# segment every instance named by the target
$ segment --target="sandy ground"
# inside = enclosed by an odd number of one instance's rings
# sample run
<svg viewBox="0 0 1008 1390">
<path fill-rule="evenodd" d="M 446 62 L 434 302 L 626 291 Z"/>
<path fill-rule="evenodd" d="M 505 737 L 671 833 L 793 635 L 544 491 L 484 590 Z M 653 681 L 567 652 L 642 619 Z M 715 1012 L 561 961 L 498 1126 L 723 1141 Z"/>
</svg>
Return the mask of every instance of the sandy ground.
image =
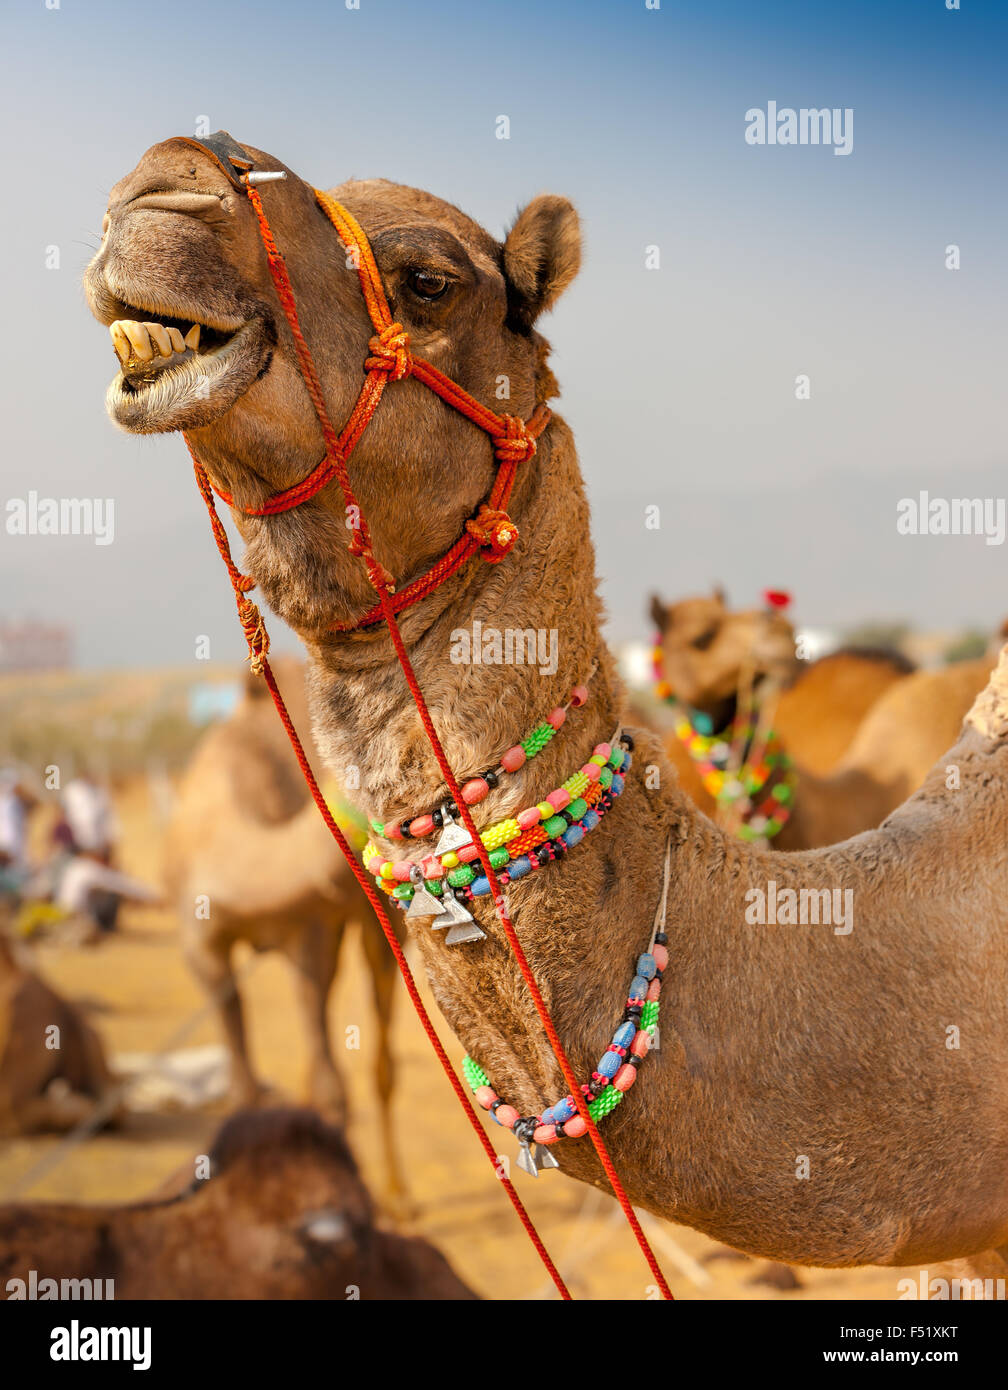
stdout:
<svg viewBox="0 0 1008 1390">
<path fill-rule="evenodd" d="M 433 1240 L 468 1283 L 487 1299 L 557 1297 L 447 1083 L 403 991 L 397 1001 L 394 1032 L 398 1075 L 395 1126 L 414 1212 L 404 1227 Z M 55 987 L 81 1004 L 101 1034 L 109 1055 L 220 1043 L 216 1024 L 177 950 L 173 915 L 166 911 L 125 912 L 120 933 L 97 947 L 71 948 L 50 940 L 37 946 L 38 968 Z M 0 1200 L 33 1174 L 26 1196 L 34 1200 L 125 1201 L 148 1194 L 177 1169 L 205 1150 L 225 1111 L 222 1103 L 201 1110 L 130 1116 L 121 1130 L 91 1138 L 66 1152 L 59 1137 L 0 1142 Z M 645 1299 L 653 1280 L 615 1201 L 552 1171 L 529 1179 L 512 1165 L 513 1179 L 575 1297 Z M 714 1256 L 722 1249 L 700 1234 L 648 1218 L 648 1231 L 676 1298 L 895 1299 L 899 1270 L 799 1271 L 802 1288 L 787 1293 L 751 1281 L 764 1267 L 760 1262 Z M 372 1081 L 374 1029 L 369 980 L 357 939 L 350 939 L 330 1003 L 332 1033 L 351 1097 L 350 1138 L 366 1180 L 380 1203 L 384 1178 Z M 244 988 L 254 1063 L 260 1075 L 286 1099 L 300 1100 L 306 1062 L 289 969 L 281 956 L 249 956 Z M 160 825 L 146 784 L 138 782 L 120 800 L 123 867 L 155 881 L 159 875 Z M 428 995 L 426 999 L 454 1063 L 459 1066 L 462 1054 Z M 345 1050 L 346 1028 L 360 1028 L 360 1051 Z M 490 1122 L 488 1128 L 513 1160 L 514 1143 Z M 37 1166 L 58 1157 L 54 1166 L 34 1177 Z"/>
</svg>

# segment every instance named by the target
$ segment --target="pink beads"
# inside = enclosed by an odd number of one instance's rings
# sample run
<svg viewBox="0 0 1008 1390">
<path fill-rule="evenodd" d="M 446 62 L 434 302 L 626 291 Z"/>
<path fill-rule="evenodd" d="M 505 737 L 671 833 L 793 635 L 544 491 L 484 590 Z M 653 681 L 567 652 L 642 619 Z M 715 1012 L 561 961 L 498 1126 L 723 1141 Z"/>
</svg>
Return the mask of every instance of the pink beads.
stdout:
<svg viewBox="0 0 1008 1390">
<path fill-rule="evenodd" d="M 383 834 L 385 838 L 391 841 L 404 839 L 400 823 L 393 823 L 391 824 L 386 824 L 383 829 Z"/>
<path fill-rule="evenodd" d="M 542 1125 L 536 1128 L 533 1134 L 533 1142 L 541 1144 L 549 1144 L 556 1141 L 555 1125 Z"/>
<path fill-rule="evenodd" d="M 509 1129 L 514 1126 L 520 1118 L 518 1110 L 508 1104 L 504 1104 L 497 1107 L 494 1112 L 494 1117 L 499 1124 Z"/>
<path fill-rule="evenodd" d="M 558 812 L 570 804 L 571 798 L 570 794 L 565 788 L 561 787 L 549 793 L 545 800 Z"/>
<path fill-rule="evenodd" d="M 563 1131 L 566 1136 L 573 1138 L 582 1137 L 587 1131 L 587 1125 L 584 1119 L 580 1115 L 576 1115 L 566 1122 L 563 1126 Z"/>
<path fill-rule="evenodd" d="M 444 876 L 445 870 L 439 858 L 433 854 L 424 858 L 421 862 L 421 868 L 425 879 L 439 879 Z"/>
<path fill-rule="evenodd" d="M 644 1030 L 639 1029 L 630 1047 L 630 1053 L 636 1057 L 641 1058 L 646 1056 L 650 1048 L 650 1035 Z"/>
<path fill-rule="evenodd" d="M 664 945 L 656 944 L 652 949 L 651 953 L 655 961 L 656 966 L 659 970 L 663 971 L 667 968 L 669 961 L 668 949 Z"/>
<path fill-rule="evenodd" d="M 394 862 L 392 867 L 394 876 L 398 882 L 409 882 L 412 865 L 410 861 L 403 860 Z"/>
<path fill-rule="evenodd" d="M 547 721 L 555 730 L 559 730 L 564 723 L 566 718 L 566 710 L 562 707 L 556 707 L 547 715 Z"/>
<path fill-rule="evenodd" d="M 541 821 L 541 813 L 538 806 L 533 806 L 520 812 L 517 817 L 518 823 L 522 830 L 529 830 Z"/>
<path fill-rule="evenodd" d="M 516 745 L 506 750 L 501 759 L 501 766 L 508 772 L 515 772 L 523 766 L 526 761 L 527 756 L 524 749 L 521 745 Z"/>
<path fill-rule="evenodd" d="M 498 1098 L 493 1088 L 488 1085 L 484 1085 L 476 1088 L 474 1093 L 474 1097 L 479 1105 L 484 1109 L 488 1109 Z"/>
<path fill-rule="evenodd" d="M 633 1066 L 629 1064 L 624 1064 L 616 1073 L 612 1080 L 613 1087 L 618 1091 L 624 1092 L 630 1089 L 636 1079 L 637 1069 Z"/>
<path fill-rule="evenodd" d="M 586 776 L 589 780 L 593 782 L 598 780 L 601 772 L 601 767 L 597 764 L 589 762 L 584 765 L 581 769 L 582 774 Z"/>
<path fill-rule="evenodd" d="M 413 838 L 423 838 L 432 834 L 435 829 L 432 815 L 426 814 L 412 820 L 409 825 L 410 833 Z"/>
<path fill-rule="evenodd" d="M 599 743 L 593 750 L 593 754 L 608 760 L 612 752 L 611 744 L 607 743 Z"/>
<path fill-rule="evenodd" d="M 468 805 L 474 805 L 481 801 L 488 795 L 489 787 L 486 781 L 482 778 L 474 778 L 464 784 L 462 788 L 462 799 Z"/>
<path fill-rule="evenodd" d="M 474 844 L 470 843 L 461 847 L 457 852 L 460 863 L 468 863 L 474 860 L 478 857 L 478 847 Z"/>
<path fill-rule="evenodd" d="M 583 706 L 587 701 L 589 697 L 589 693 L 586 685 L 578 685 L 572 690 L 570 700 L 571 704 L 576 708 Z"/>
<path fill-rule="evenodd" d="M 661 990 L 661 981 L 655 978 L 650 981 L 646 997 L 647 1001 L 655 1001 L 659 998 Z"/>
</svg>

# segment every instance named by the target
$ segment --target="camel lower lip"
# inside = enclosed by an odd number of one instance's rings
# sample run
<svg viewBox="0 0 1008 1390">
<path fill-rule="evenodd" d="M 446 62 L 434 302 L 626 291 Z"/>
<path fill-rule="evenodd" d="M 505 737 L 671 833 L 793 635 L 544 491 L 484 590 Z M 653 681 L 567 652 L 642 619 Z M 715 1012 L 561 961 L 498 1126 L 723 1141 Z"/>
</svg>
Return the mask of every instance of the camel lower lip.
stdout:
<svg viewBox="0 0 1008 1390">
<path fill-rule="evenodd" d="M 108 413 L 117 424 L 130 432 L 149 433 L 190 427 L 207 422 L 229 408 L 244 391 L 260 369 L 256 327 L 249 322 L 209 352 L 189 353 L 163 366 L 145 365 L 146 371 L 132 365 L 128 373 L 121 369 L 109 386 L 106 401 Z"/>
</svg>

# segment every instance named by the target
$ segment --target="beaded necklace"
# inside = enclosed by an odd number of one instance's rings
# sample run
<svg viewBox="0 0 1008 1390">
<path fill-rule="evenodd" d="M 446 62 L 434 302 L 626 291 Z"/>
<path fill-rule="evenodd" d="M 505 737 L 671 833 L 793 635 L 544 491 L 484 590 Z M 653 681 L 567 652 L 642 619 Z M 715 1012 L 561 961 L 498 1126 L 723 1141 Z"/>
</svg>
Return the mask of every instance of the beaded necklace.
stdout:
<svg viewBox="0 0 1008 1390">
<path fill-rule="evenodd" d="M 597 744 L 589 761 L 537 805 L 494 823 L 479 834 L 502 886 L 515 882 L 564 855 L 594 829 L 624 789 L 626 772 L 632 764 L 632 737 L 618 728 L 610 743 Z M 445 942 L 452 945 L 479 939 L 484 935 L 461 904 L 491 893 L 489 878 L 472 865 L 479 855 L 476 846 L 468 841 L 456 849 L 428 855 L 419 861 L 385 859 L 372 840 L 365 847 L 361 858 L 379 886 L 411 917 L 433 916 L 432 928 L 453 927 Z"/>
<path fill-rule="evenodd" d="M 650 1050 L 660 1048 L 658 1017 L 662 978 L 668 963 L 666 916 L 671 844 L 666 847 L 663 888 L 647 950 L 638 957 L 621 1021 L 590 1079 L 579 1087 L 588 1103 L 588 1112 L 596 1123 L 613 1111 L 636 1081 L 637 1070 Z M 581 1138 L 588 1130 L 570 1093 L 537 1115 L 525 1116 L 498 1096 L 484 1070 L 469 1055 L 463 1059 L 463 1073 L 477 1103 L 490 1112 L 496 1122 L 514 1133 L 521 1146 L 517 1165 L 532 1176 L 538 1176 L 538 1167 L 555 1168 L 559 1166 L 547 1147 L 561 1138 Z"/>
<path fill-rule="evenodd" d="M 793 763 L 772 728 L 761 733 L 752 695 L 747 710 L 739 709 L 728 729 L 715 734 L 710 716 L 682 705 L 663 676 L 661 635 L 656 636 L 653 654 L 656 695 L 679 713 L 673 729 L 698 768 L 704 786 L 720 808 L 729 810 L 737 834 L 744 841 L 768 843 L 779 833 L 792 815 L 795 778 Z M 755 799 L 765 791 L 765 799 L 756 806 Z M 733 752 L 739 757 L 738 767 L 733 767 Z"/>
</svg>

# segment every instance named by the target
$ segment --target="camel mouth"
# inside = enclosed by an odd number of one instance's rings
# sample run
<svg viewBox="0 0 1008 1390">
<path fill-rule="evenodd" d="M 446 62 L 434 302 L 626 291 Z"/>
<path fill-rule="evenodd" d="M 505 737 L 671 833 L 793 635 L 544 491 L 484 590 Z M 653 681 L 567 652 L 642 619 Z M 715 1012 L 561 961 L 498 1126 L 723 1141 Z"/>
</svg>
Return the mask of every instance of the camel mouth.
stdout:
<svg viewBox="0 0 1008 1390">
<path fill-rule="evenodd" d="M 113 421 L 128 432 L 151 433 L 197 427 L 211 422 L 231 407 L 267 369 L 271 355 L 269 330 L 257 319 L 228 324 L 166 314 L 156 309 L 118 301 L 118 317 L 107 326 L 120 369 L 108 388 L 105 405 Z"/>
</svg>

